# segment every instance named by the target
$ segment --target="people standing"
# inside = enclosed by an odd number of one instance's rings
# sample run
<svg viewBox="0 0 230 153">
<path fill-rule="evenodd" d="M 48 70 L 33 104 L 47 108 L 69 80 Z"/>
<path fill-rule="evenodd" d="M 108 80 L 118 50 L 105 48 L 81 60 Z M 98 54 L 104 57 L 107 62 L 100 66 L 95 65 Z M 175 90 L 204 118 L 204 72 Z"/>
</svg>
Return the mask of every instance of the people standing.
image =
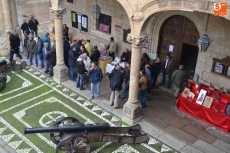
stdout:
<svg viewBox="0 0 230 153">
<path fill-rule="evenodd" d="M 85 66 L 83 60 L 81 56 L 79 56 L 79 58 L 77 60 L 77 64 L 76 64 L 78 76 L 77 75 L 76 87 L 79 88 L 81 89 L 79 90 L 85 90 L 85 88 L 83 88 L 83 84 L 85 79 L 85 74 L 87 71 L 85 68 Z"/>
<path fill-rule="evenodd" d="M 154 60 L 155 61 L 150 62 L 152 67 L 151 68 L 152 72 L 151 70 L 152 74 L 152 88 L 157 88 L 156 83 L 158 76 L 160 73 L 161 69 L 161 65 L 160 58 L 159 57 Z"/>
<path fill-rule="evenodd" d="M 50 48 L 50 42 L 49 33 L 44 34 L 46 35 L 41 36 L 41 38 L 40 38 L 43 43 L 48 43 L 48 47 Z"/>
<path fill-rule="evenodd" d="M 109 55 L 110 56 L 114 59 L 113 60 L 115 59 L 116 49 L 116 44 L 113 37 L 111 37 L 110 40 L 110 42 L 107 49 L 108 49 Z"/>
<path fill-rule="evenodd" d="M 124 74 L 124 90 L 122 95 L 122 99 L 124 99 L 128 97 L 129 84 L 130 78 L 130 62 L 129 61 L 125 63 Z"/>
<path fill-rule="evenodd" d="M 148 87 L 146 93 L 146 98 L 147 100 L 150 96 L 151 84 L 152 80 L 152 76 L 150 68 L 151 67 L 147 64 L 146 66 L 145 64 L 145 73 L 148 78 Z"/>
<path fill-rule="evenodd" d="M 148 78 L 145 73 L 145 70 L 141 70 L 140 72 L 140 76 L 141 76 L 139 80 L 139 86 L 140 92 L 139 90 L 140 98 L 140 99 L 142 107 L 143 108 L 147 107 L 146 100 L 146 94 L 148 86 Z"/>
<path fill-rule="evenodd" d="M 90 70 L 91 62 L 90 58 L 88 57 L 86 53 L 83 53 L 82 55 L 83 61 L 85 65 L 85 68 L 88 72 Z"/>
<path fill-rule="evenodd" d="M 34 18 L 33 14 L 32 16 L 31 14 L 30 19 L 28 23 L 31 34 L 34 36 L 34 33 L 37 38 L 38 35 L 38 27 L 37 27 L 39 24 L 38 20 Z"/>
<path fill-rule="evenodd" d="M 27 43 L 29 40 L 29 36 L 25 30 L 24 35 L 24 41 L 23 45 L 24 43 L 24 48 L 27 52 L 27 59 L 29 59 L 29 53 L 27 49 Z"/>
<path fill-rule="evenodd" d="M 95 44 L 94 49 L 90 57 L 91 61 L 95 63 L 97 66 L 98 64 L 98 63 L 100 56 L 100 51 L 99 51 L 97 46 Z"/>
<path fill-rule="evenodd" d="M 174 96 L 176 98 L 177 98 L 180 92 L 183 85 L 183 81 L 186 75 L 186 71 L 182 70 L 184 69 L 184 66 L 182 65 L 180 65 L 178 70 L 175 70 L 172 75 L 172 79 L 174 86 L 174 91 L 175 89 Z"/>
<path fill-rule="evenodd" d="M 103 76 L 101 68 L 97 67 L 97 66 L 93 61 L 90 68 L 90 69 L 88 73 L 89 73 L 89 79 L 91 83 L 90 98 L 89 100 L 91 100 L 94 98 L 94 94 L 95 86 L 97 91 L 97 96 L 101 101 L 102 99 L 100 89 L 100 84 L 103 78 Z"/>
<path fill-rule="evenodd" d="M 121 57 L 121 62 L 128 62 L 129 58 L 130 55 L 128 54 L 130 54 L 127 48 L 122 54 Z"/>
<path fill-rule="evenodd" d="M 66 66 L 69 67 L 68 63 L 69 53 L 70 48 L 70 44 L 68 40 L 66 40 L 66 37 L 63 37 L 63 42 L 64 56 L 64 61 Z M 76 56 L 76 52 L 75 55 L 73 56 Z"/>
<path fill-rule="evenodd" d="M 33 59 L 35 52 L 36 41 L 34 40 L 32 34 L 31 36 L 30 34 L 29 39 L 26 46 L 27 46 L 28 53 L 29 55 L 30 65 L 33 65 Z"/>
<path fill-rule="evenodd" d="M 47 55 L 49 51 L 49 45 L 46 41 L 44 44 L 43 50 L 42 48 L 42 52 L 44 67 L 44 73 L 47 74 L 48 74 L 49 70 L 49 63 L 47 59 L 46 58 Z"/>
<path fill-rule="evenodd" d="M 21 26 L 21 30 L 22 30 L 24 35 L 25 35 L 25 31 L 28 36 L 30 34 L 29 25 L 26 20 L 23 20 L 23 24 Z"/>
<path fill-rule="evenodd" d="M 63 36 L 67 39 L 65 40 L 69 40 L 69 35 L 68 37 L 69 29 L 66 24 L 63 24 Z"/>
<path fill-rule="evenodd" d="M 39 64 L 41 70 L 42 69 L 44 68 L 43 60 L 42 51 L 43 47 L 43 43 L 38 35 L 35 39 L 36 40 L 35 53 L 35 58 L 36 66 L 37 68 Z"/>
<path fill-rule="evenodd" d="M 54 76 L 53 69 L 53 68 L 56 64 L 56 42 L 52 42 L 51 47 L 51 49 L 48 53 L 46 57 L 47 61 L 48 59 L 50 73 L 50 77 L 53 77 Z"/>
<path fill-rule="evenodd" d="M 80 50 L 81 50 L 80 55 L 84 53 L 88 54 L 86 55 L 89 56 L 89 53 L 86 49 L 84 45 L 81 45 Z"/>
<path fill-rule="evenodd" d="M 76 66 L 76 60 L 77 60 L 75 55 L 76 49 L 75 45 L 74 47 L 73 45 L 69 51 L 68 58 L 69 72 L 69 76 L 70 80 L 74 80 L 75 76 L 74 74 Z"/>
<path fill-rule="evenodd" d="M 171 76 L 174 63 L 172 57 L 171 59 L 171 55 L 172 54 L 168 53 L 166 54 L 166 58 L 164 59 L 162 63 L 163 73 L 162 82 L 159 84 L 161 85 L 165 83 L 165 78 L 167 74 L 168 78 L 167 88 L 170 88 L 171 86 Z"/>
<path fill-rule="evenodd" d="M 79 57 L 82 53 L 81 54 L 81 49 L 80 49 L 82 45 L 82 41 L 80 39 L 76 39 L 78 40 L 75 40 L 73 45 L 75 46 L 76 50 L 76 56 L 77 60 Z"/>
<path fill-rule="evenodd" d="M 90 40 L 87 40 L 86 45 L 85 43 L 85 47 L 89 54 L 88 56 L 90 57 L 93 51 L 93 47 L 91 43 L 90 44 Z"/>
<path fill-rule="evenodd" d="M 20 53 L 19 52 L 20 42 L 20 38 L 16 35 L 12 34 L 9 30 L 9 32 L 7 32 L 7 34 L 9 38 L 10 46 L 10 55 L 9 60 L 12 64 L 13 59 L 13 55 L 16 54 L 18 58 L 19 57 L 21 60 L 22 58 L 22 57 Z"/>
<path fill-rule="evenodd" d="M 124 79 L 123 76 L 122 71 L 121 73 L 119 64 L 116 64 L 115 67 L 109 75 L 110 85 L 111 91 L 110 102 L 110 106 L 114 106 L 114 109 L 118 109 L 122 107 L 119 107 L 118 102 L 119 94 L 122 89 L 123 79 Z"/>
</svg>

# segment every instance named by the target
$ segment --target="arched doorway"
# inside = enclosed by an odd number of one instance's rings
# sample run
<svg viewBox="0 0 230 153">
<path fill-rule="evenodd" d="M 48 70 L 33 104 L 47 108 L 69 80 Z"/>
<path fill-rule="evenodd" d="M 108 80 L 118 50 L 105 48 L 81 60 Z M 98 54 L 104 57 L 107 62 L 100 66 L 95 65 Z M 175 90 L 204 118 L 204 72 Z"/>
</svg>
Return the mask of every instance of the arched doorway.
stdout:
<svg viewBox="0 0 230 153">
<path fill-rule="evenodd" d="M 198 54 L 198 50 L 197 41 L 199 38 L 199 33 L 195 25 L 191 20 L 186 17 L 180 15 L 176 15 L 168 18 L 162 25 L 160 32 L 158 46 L 158 56 L 163 60 L 165 56 L 167 53 L 171 53 L 172 57 L 174 60 L 174 69 L 178 69 L 179 65 L 182 64 L 184 65 L 185 69 L 188 73 L 192 70 L 195 70 Z"/>
</svg>

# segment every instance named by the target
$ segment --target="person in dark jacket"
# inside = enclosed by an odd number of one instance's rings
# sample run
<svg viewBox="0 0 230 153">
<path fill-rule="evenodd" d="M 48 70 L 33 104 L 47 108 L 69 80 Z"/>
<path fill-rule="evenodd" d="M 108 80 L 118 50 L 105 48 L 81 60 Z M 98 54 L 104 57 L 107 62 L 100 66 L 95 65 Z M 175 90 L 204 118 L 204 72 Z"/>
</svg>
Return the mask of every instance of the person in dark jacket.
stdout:
<svg viewBox="0 0 230 153">
<path fill-rule="evenodd" d="M 74 75 L 74 71 L 76 67 L 76 60 L 77 60 L 75 55 L 76 49 L 73 45 L 69 51 L 68 58 L 69 72 L 69 78 L 72 80 L 74 80 L 75 76 Z"/>
<path fill-rule="evenodd" d="M 31 34 L 34 36 L 34 32 L 36 37 L 38 36 L 38 30 L 37 32 L 38 28 L 37 25 L 38 27 L 39 23 L 37 19 L 36 20 L 32 14 L 30 17 L 30 19 L 28 23 Z"/>
<path fill-rule="evenodd" d="M 88 73 L 89 73 L 89 79 L 91 83 L 90 99 L 88 100 L 92 100 L 94 97 L 94 91 L 96 86 L 98 98 L 101 100 L 102 100 L 100 90 L 100 84 L 103 78 L 103 76 L 102 71 L 100 67 L 96 67 L 98 66 L 93 62 L 92 61 L 91 67 Z"/>
<path fill-rule="evenodd" d="M 23 20 L 23 24 L 21 25 L 21 29 L 23 32 L 24 35 L 26 31 L 27 35 L 29 35 L 30 34 L 29 25 L 26 21 L 27 20 Z"/>
<path fill-rule="evenodd" d="M 41 70 L 42 69 L 44 68 L 43 59 L 42 51 L 43 47 L 43 43 L 40 38 L 39 36 L 35 38 L 36 42 L 35 51 L 35 56 L 36 68 L 39 64 Z"/>
<path fill-rule="evenodd" d="M 73 45 L 75 46 L 76 50 L 76 56 L 75 54 L 76 58 L 80 58 L 79 57 L 81 54 L 81 49 L 80 49 L 82 45 L 82 43 L 80 39 L 76 39 L 78 40 L 75 40 Z"/>
<path fill-rule="evenodd" d="M 114 109 L 119 109 L 120 107 L 118 105 L 119 92 L 121 91 L 123 82 L 123 75 L 121 71 L 120 72 L 120 68 L 119 64 L 116 64 L 115 67 L 109 75 L 110 85 L 111 90 L 112 92 L 111 91 L 110 102 L 110 106 L 113 106 L 114 104 Z"/>
<path fill-rule="evenodd" d="M 186 75 L 186 71 L 182 70 L 184 69 L 184 66 L 182 65 L 180 65 L 178 70 L 175 70 L 172 75 L 172 79 L 174 86 L 174 90 L 175 90 L 174 94 L 175 98 L 177 98 L 180 92 L 182 87 L 183 87 L 183 81 Z"/>
<path fill-rule="evenodd" d="M 94 49 L 90 57 L 91 61 L 95 63 L 97 66 L 98 64 L 98 63 L 100 56 L 100 51 L 99 51 L 97 46 L 95 44 Z"/>
<path fill-rule="evenodd" d="M 27 49 L 27 43 L 29 40 L 29 36 L 25 30 L 24 35 L 24 41 L 23 45 L 24 43 L 24 48 L 27 52 L 27 59 L 29 59 L 29 53 Z"/>
<path fill-rule="evenodd" d="M 50 77 L 53 77 L 54 73 L 53 72 L 53 68 L 56 64 L 56 42 L 53 42 L 51 49 L 47 54 L 46 57 L 47 61 L 48 60 L 50 72 Z"/>
<path fill-rule="evenodd" d="M 67 39 L 65 40 L 69 40 L 69 35 L 68 37 L 69 29 L 66 24 L 63 24 L 63 36 Z"/>
<path fill-rule="evenodd" d="M 152 88 L 157 88 L 156 83 L 159 73 L 160 75 L 161 69 L 161 64 L 159 56 L 158 58 L 153 61 L 150 62 L 151 66 L 152 78 Z"/>
<path fill-rule="evenodd" d="M 69 67 L 68 61 L 69 55 L 68 56 L 70 48 L 70 44 L 68 40 L 67 41 L 65 37 L 63 37 L 63 41 L 64 51 L 64 61 L 66 66 Z M 76 55 L 77 54 L 73 55 L 76 56 Z"/>
<path fill-rule="evenodd" d="M 81 45 L 80 50 L 81 50 L 80 54 L 82 54 L 86 53 L 89 58 L 89 52 L 86 50 L 84 45 Z"/>
<path fill-rule="evenodd" d="M 85 79 L 85 74 L 87 71 L 85 68 L 85 66 L 82 58 L 80 56 L 77 60 L 77 64 L 76 64 L 78 76 L 77 75 L 76 87 L 79 88 L 81 89 L 79 90 L 85 90 L 85 88 L 83 88 L 83 84 Z"/>
<path fill-rule="evenodd" d="M 143 108 L 147 107 L 146 102 L 146 94 L 148 86 L 148 78 L 145 73 L 145 70 L 141 70 L 140 72 L 140 76 L 141 76 L 139 80 L 139 86 L 140 92 L 139 90 L 140 98 L 140 99 L 142 107 Z"/>
<path fill-rule="evenodd" d="M 127 48 L 122 54 L 121 57 L 121 62 L 128 62 L 129 58 L 130 55 L 128 54 L 130 54 Z"/>
<path fill-rule="evenodd" d="M 16 54 L 18 58 L 19 57 L 21 60 L 22 58 L 22 57 L 20 53 L 19 52 L 20 40 L 19 36 L 12 34 L 10 31 L 8 32 L 7 33 L 9 37 L 10 47 L 10 54 L 9 61 L 12 62 L 13 60 L 13 55 Z"/>
<path fill-rule="evenodd" d="M 130 76 L 130 62 L 126 62 L 124 70 L 124 90 L 122 95 L 122 99 L 124 99 L 128 97 L 129 84 Z"/>
<path fill-rule="evenodd" d="M 43 43 L 48 43 L 48 48 L 50 48 L 50 42 L 49 33 L 44 34 L 46 35 L 41 36 L 41 38 L 40 38 Z"/>
</svg>

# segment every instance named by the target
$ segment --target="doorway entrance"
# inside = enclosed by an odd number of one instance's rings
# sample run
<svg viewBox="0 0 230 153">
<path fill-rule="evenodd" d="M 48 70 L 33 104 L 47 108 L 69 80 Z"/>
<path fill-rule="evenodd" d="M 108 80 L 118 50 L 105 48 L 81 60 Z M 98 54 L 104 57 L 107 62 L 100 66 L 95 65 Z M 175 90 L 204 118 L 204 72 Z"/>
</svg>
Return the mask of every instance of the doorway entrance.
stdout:
<svg viewBox="0 0 230 153">
<path fill-rule="evenodd" d="M 197 61 L 198 53 L 198 46 L 191 45 L 186 43 L 182 43 L 182 52 L 181 54 L 180 65 L 182 64 L 184 66 L 184 70 L 185 70 L 188 75 L 192 70 L 195 71 Z"/>
<path fill-rule="evenodd" d="M 183 63 L 190 72 L 190 69 L 195 69 L 196 65 L 197 58 L 198 52 L 197 42 L 199 38 L 199 33 L 195 25 L 191 20 L 186 17 L 179 15 L 174 15 L 165 20 L 165 21 L 162 25 L 159 37 L 158 48 L 158 55 L 161 59 L 162 60 L 164 59 L 166 54 L 170 53 L 174 61 L 174 66 L 173 70 L 174 70 L 178 69 L 180 64 Z M 191 60 L 189 54 L 194 57 Z M 190 61 L 187 64 L 186 61 Z"/>
</svg>

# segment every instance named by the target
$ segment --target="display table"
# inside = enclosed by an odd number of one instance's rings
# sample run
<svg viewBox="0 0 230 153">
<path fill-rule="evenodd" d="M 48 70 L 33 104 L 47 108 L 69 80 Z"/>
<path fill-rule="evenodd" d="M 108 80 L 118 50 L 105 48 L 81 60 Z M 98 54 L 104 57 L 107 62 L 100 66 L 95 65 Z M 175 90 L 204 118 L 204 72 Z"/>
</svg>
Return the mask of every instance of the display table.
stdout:
<svg viewBox="0 0 230 153">
<path fill-rule="evenodd" d="M 103 74 L 107 73 L 106 72 L 106 66 L 107 64 L 112 62 L 113 59 L 110 57 L 108 58 L 100 58 L 98 64 L 98 65 L 101 69 Z"/>
<path fill-rule="evenodd" d="M 215 93 L 219 91 L 215 89 L 211 91 L 211 93 L 209 96 L 213 98 L 213 101 L 210 108 L 208 108 L 202 105 L 197 104 L 196 101 L 199 93 L 198 92 L 199 90 L 195 87 L 195 83 L 192 83 L 191 92 L 195 93 L 195 95 L 194 99 L 189 98 L 184 98 L 181 93 L 176 102 L 176 105 L 178 109 L 197 118 L 214 126 L 222 130 L 227 133 L 230 132 L 230 116 L 228 116 L 224 114 L 224 110 L 226 105 L 226 103 L 230 101 L 230 96 L 223 92 L 221 93 L 219 92 L 220 97 L 221 97 L 219 102 L 216 101 Z M 211 88 L 208 87 L 210 86 L 202 85 L 201 84 L 200 89 L 203 89 L 207 91 Z"/>
</svg>

